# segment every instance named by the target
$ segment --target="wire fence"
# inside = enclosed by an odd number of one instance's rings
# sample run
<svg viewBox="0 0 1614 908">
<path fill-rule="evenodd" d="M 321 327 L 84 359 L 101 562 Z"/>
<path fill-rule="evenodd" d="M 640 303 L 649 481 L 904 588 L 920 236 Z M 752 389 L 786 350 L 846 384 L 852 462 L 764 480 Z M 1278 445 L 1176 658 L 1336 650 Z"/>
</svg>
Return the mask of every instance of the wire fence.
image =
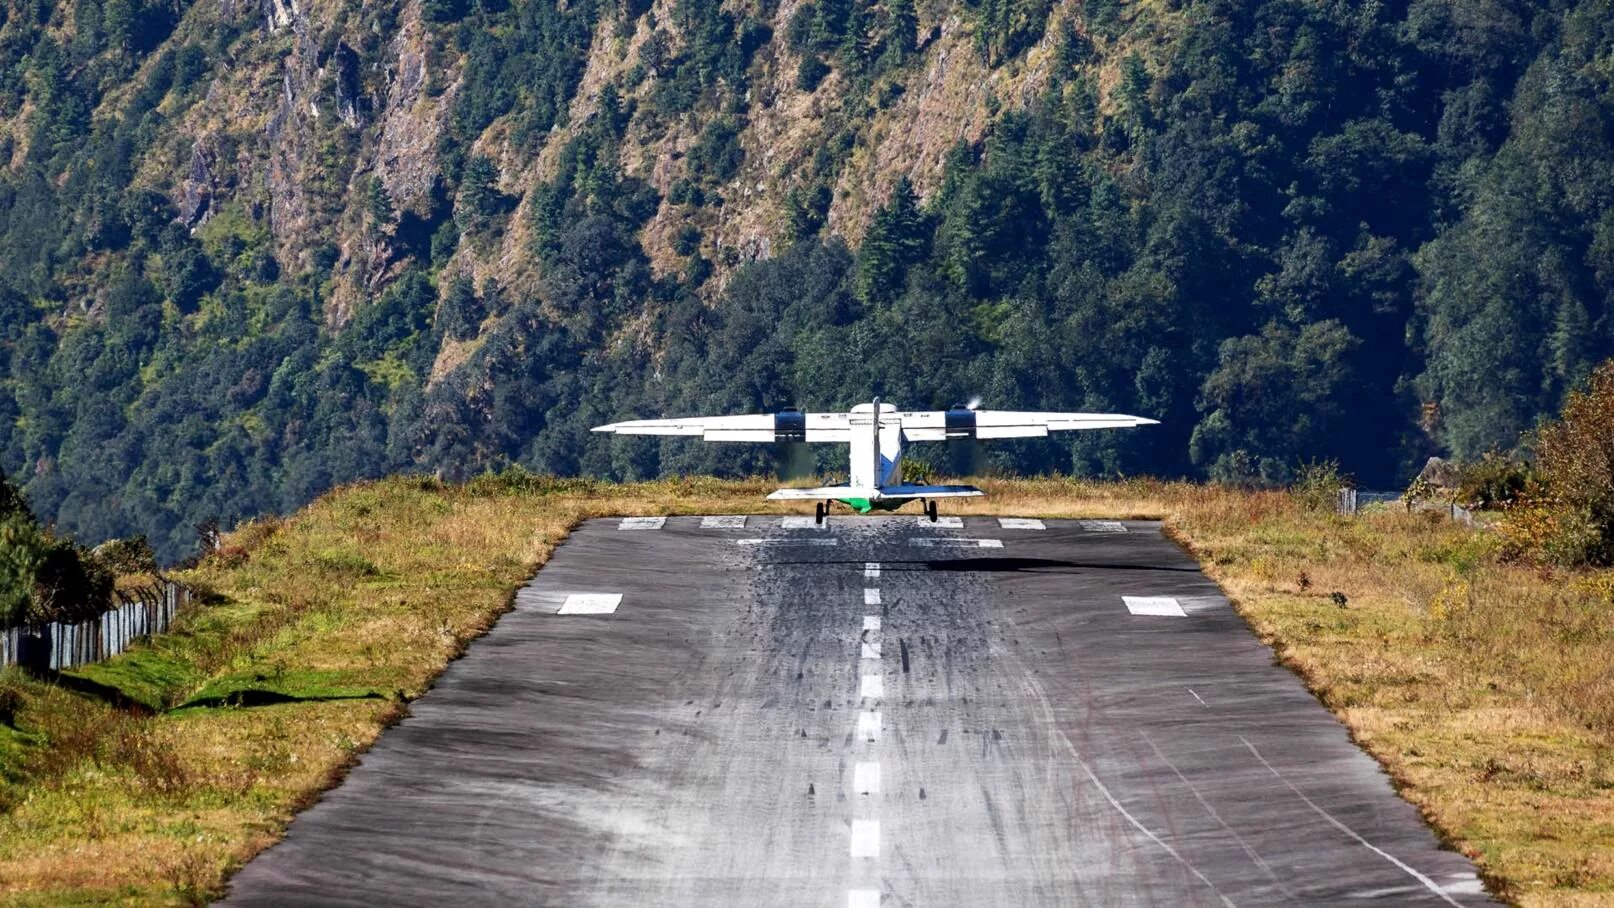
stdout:
<svg viewBox="0 0 1614 908">
<path fill-rule="evenodd" d="M 95 619 L 77 623 L 54 623 L 0 629 L 0 666 L 23 665 L 36 669 L 60 670 L 109 659 L 123 652 L 137 639 L 166 631 L 180 613 L 189 607 L 191 599 L 190 589 L 168 580 L 133 592 L 115 592 L 119 604 Z"/>
<path fill-rule="evenodd" d="M 1370 504 L 1402 501 L 1401 494 L 1393 492 L 1377 492 L 1363 491 L 1352 488 L 1341 488 L 1338 494 L 1337 510 L 1340 514 L 1354 515 L 1363 507 Z M 1418 500 L 1405 505 L 1408 511 L 1429 511 L 1445 513 L 1451 519 L 1466 526 L 1473 526 L 1474 518 L 1471 511 L 1454 503 L 1429 500 Z"/>
</svg>

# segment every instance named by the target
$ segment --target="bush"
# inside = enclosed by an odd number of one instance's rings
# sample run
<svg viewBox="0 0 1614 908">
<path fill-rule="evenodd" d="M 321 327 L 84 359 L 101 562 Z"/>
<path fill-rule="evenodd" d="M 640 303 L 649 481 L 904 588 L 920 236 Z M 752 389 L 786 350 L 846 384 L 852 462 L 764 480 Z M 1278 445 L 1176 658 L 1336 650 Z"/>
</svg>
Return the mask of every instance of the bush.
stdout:
<svg viewBox="0 0 1614 908">
<path fill-rule="evenodd" d="M 1539 488 L 1524 487 L 1516 496 L 1519 504 L 1510 508 L 1504 531 L 1508 554 L 1570 565 L 1614 565 L 1614 359 L 1601 365 L 1592 375 L 1585 389 L 1569 393 L 1559 418 L 1541 428 L 1536 447 Z"/>
<path fill-rule="evenodd" d="M 1457 501 L 1468 508 L 1492 510 L 1504 508 L 1521 500 L 1534 479 L 1531 465 L 1520 459 L 1493 451 L 1486 454 L 1477 462 L 1466 464 L 1459 468 Z"/>
<path fill-rule="evenodd" d="M 1340 492 L 1351 485 L 1349 478 L 1341 473 L 1338 462 L 1333 460 L 1312 461 L 1299 467 L 1296 477 L 1289 490 L 1292 497 L 1309 511 L 1331 511 L 1337 508 Z"/>
<path fill-rule="evenodd" d="M 10 518 L 19 514 L 31 522 L 34 517 L 20 489 L 9 481 L 4 475 L 0 473 L 0 519 Z"/>
<path fill-rule="evenodd" d="M 156 574 L 157 568 L 154 553 L 147 539 L 143 534 L 131 537 L 109 540 L 96 547 L 92 554 L 108 569 L 118 575 L 147 574 Z"/>
<path fill-rule="evenodd" d="M 13 515 L 0 521 L 0 625 L 39 624 L 56 621 L 76 622 L 100 615 L 109 606 L 114 580 L 112 572 L 89 552 L 68 540 L 57 538 L 23 515 Z"/>
<path fill-rule="evenodd" d="M 798 67 L 796 82 L 797 87 L 802 91 L 809 92 L 815 91 L 819 85 L 830 72 L 830 68 L 824 61 L 813 55 L 803 56 Z"/>
</svg>

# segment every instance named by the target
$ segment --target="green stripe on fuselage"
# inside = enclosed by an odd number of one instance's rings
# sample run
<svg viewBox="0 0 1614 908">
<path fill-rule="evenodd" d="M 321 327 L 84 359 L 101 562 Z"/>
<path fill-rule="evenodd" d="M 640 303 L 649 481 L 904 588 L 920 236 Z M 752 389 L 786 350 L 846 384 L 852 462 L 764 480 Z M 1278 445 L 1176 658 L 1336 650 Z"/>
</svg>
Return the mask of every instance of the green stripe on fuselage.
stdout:
<svg viewBox="0 0 1614 908">
<path fill-rule="evenodd" d="M 894 499 L 885 499 L 876 501 L 865 498 L 842 498 L 836 500 L 848 506 L 860 514 L 866 514 L 873 510 L 893 511 L 903 506 L 909 499 L 898 498 Z"/>
</svg>

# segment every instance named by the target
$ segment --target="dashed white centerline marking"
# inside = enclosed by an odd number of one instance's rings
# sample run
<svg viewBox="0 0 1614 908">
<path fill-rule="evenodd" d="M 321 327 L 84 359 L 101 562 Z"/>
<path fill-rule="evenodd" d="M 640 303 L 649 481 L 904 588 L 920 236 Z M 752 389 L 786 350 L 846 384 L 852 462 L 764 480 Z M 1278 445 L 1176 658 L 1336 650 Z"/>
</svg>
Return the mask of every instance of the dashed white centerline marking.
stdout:
<svg viewBox="0 0 1614 908">
<path fill-rule="evenodd" d="M 852 820 L 850 853 L 852 857 L 878 857 L 880 853 L 880 822 L 876 820 Z"/>
<path fill-rule="evenodd" d="M 622 594 L 569 594 L 556 614 L 562 615 L 586 615 L 613 614 L 621 604 Z"/>
<path fill-rule="evenodd" d="M 1203 706 L 1209 706 L 1192 688 L 1187 688 L 1188 692 Z"/>
<path fill-rule="evenodd" d="M 853 792 L 857 794 L 870 795 L 879 793 L 881 788 L 881 767 L 879 762 L 857 762 L 854 767 L 853 780 Z"/>
<path fill-rule="evenodd" d="M 665 525 L 666 517 L 662 516 L 642 516 L 638 517 L 625 517 L 620 520 L 619 529 L 626 530 L 649 530 L 660 529 Z"/>
<path fill-rule="evenodd" d="M 815 518 L 800 516 L 788 516 L 781 518 L 780 529 L 816 529 L 821 530 L 827 528 L 827 524 L 817 522 Z"/>
<path fill-rule="evenodd" d="M 863 617 L 863 629 L 877 631 L 881 629 L 882 625 L 882 621 L 881 616 L 873 615 L 869 615 Z"/>
<path fill-rule="evenodd" d="M 879 908 L 881 894 L 879 890 L 867 889 L 856 889 L 848 891 L 848 908 Z"/>
<path fill-rule="evenodd" d="M 865 675 L 861 677 L 860 690 L 860 697 L 876 699 L 883 697 L 883 677 L 879 675 Z"/>
<path fill-rule="evenodd" d="M 877 660 L 881 658 L 881 644 L 877 639 L 870 641 L 866 640 L 861 645 L 861 658 L 868 660 Z"/>
<path fill-rule="evenodd" d="M 870 606 L 879 605 L 882 603 L 880 590 L 876 588 L 865 588 L 864 593 L 864 604 Z"/>
<path fill-rule="evenodd" d="M 881 571 L 881 564 L 878 562 L 865 562 L 864 577 L 867 579 L 879 579 Z"/>
<path fill-rule="evenodd" d="M 708 516 L 702 517 L 700 527 L 706 529 L 725 529 L 744 528 L 746 520 L 745 515 L 733 515 L 731 516 Z"/>
<path fill-rule="evenodd" d="M 979 539 L 958 538 L 920 537 L 909 539 L 909 545 L 921 547 L 952 546 L 989 548 L 1003 548 L 1003 542 L 998 539 L 983 538 Z"/>
<path fill-rule="evenodd" d="M 752 546 L 769 545 L 796 545 L 819 546 L 837 546 L 839 540 L 834 538 L 813 539 L 767 538 L 735 539 L 735 544 Z"/>
<path fill-rule="evenodd" d="M 927 517 L 918 515 L 915 519 L 916 523 L 921 526 L 932 526 L 942 528 L 963 528 L 963 518 L 956 516 L 946 516 L 938 517 L 936 521 L 932 521 Z"/>
<path fill-rule="evenodd" d="M 1147 597 L 1123 596 L 1124 603 L 1131 614 L 1141 616 L 1180 617 L 1186 617 L 1186 614 L 1176 599 L 1169 597 Z"/>
<path fill-rule="evenodd" d="M 876 742 L 879 738 L 881 723 L 881 713 L 877 711 L 864 711 L 859 714 L 857 732 L 860 739 L 869 742 Z"/>
<path fill-rule="evenodd" d="M 1026 518 L 1000 517 L 998 521 L 1001 528 L 1008 529 L 1037 530 L 1044 530 L 1045 526 L 1042 520 L 1038 519 Z"/>
</svg>

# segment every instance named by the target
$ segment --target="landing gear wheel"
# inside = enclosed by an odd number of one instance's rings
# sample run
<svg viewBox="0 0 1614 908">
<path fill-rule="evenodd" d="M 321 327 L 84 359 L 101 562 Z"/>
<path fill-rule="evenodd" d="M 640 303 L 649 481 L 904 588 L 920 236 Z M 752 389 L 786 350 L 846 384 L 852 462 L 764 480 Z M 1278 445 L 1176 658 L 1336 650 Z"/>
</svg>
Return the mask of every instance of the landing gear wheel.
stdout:
<svg viewBox="0 0 1614 908">
<path fill-rule="evenodd" d="M 930 522 L 934 523 L 938 521 L 938 507 L 936 502 L 932 501 L 925 504 L 925 512 Z"/>
<path fill-rule="evenodd" d="M 820 502 L 815 504 L 815 523 L 820 524 L 824 524 L 828 509 L 826 503 Z"/>
</svg>

